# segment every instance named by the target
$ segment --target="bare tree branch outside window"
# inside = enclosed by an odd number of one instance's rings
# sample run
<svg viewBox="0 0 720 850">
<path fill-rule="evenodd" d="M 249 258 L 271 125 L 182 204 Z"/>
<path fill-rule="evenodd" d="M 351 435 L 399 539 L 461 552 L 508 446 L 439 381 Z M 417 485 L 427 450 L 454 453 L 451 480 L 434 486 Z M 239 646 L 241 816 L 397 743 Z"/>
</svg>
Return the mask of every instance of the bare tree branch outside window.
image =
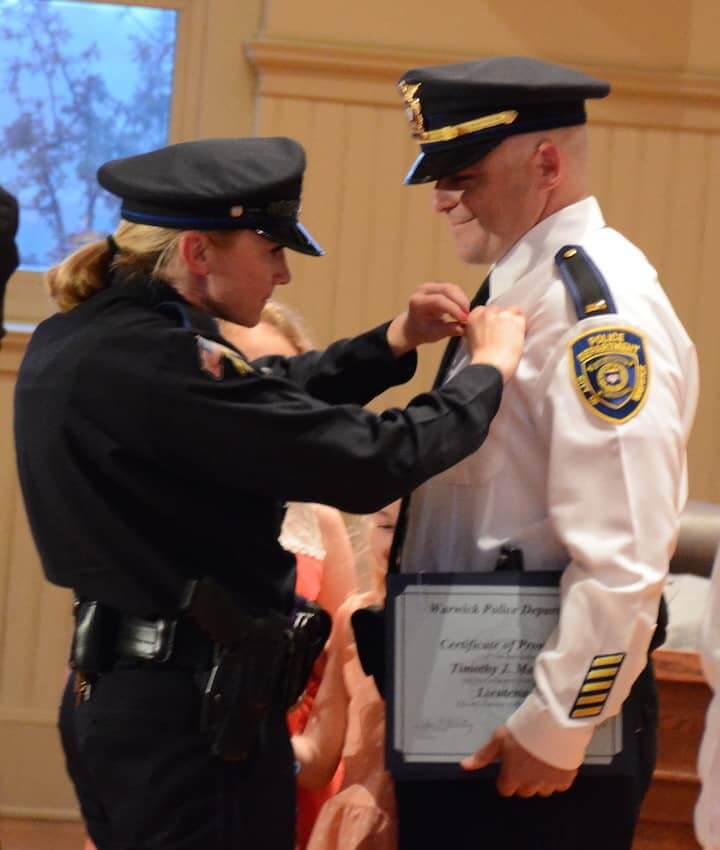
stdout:
<svg viewBox="0 0 720 850">
<path fill-rule="evenodd" d="M 171 10 L 84 2 L 80 0 L 0 0 L 0 182 L 18 197 L 21 208 L 20 252 L 25 267 L 45 267 L 74 249 L 113 230 L 118 217 L 118 201 L 98 187 L 94 173 L 103 161 L 160 147 L 167 143 L 174 65 L 176 13 Z"/>
</svg>

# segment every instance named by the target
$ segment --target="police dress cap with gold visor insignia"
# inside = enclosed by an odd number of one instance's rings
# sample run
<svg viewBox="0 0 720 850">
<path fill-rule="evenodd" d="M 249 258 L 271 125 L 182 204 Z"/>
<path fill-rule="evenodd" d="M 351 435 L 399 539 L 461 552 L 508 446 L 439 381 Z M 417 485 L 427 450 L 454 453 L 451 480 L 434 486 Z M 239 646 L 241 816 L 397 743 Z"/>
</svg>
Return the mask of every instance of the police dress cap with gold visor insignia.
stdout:
<svg viewBox="0 0 720 850">
<path fill-rule="evenodd" d="M 146 153 L 107 162 L 98 169 L 98 181 L 102 187 L 122 199 L 121 217 L 129 222 L 187 230 L 224 230 L 251 229 L 285 247 L 308 255 L 321 256 L 324 251 L 298 220 L 302 182 L 306 161 L 303 147 L 293 140 L 282 136 L 230 139 L 209 139 L 179 143 Z"/>
<path fill-rule="evenodd" d="M 605 97 L 610 91 L 609 84 L 573 69 L 526 57 L 497 57 L 492 59 L 414 69 L 404 74 L 398 85 L 415 138 L 419 141 L 422 151 L 405 178 L 407 184 L 426 183 L 453 174 L 481 159 L 509 136 L 582 124 L 586 121 L 584 100 Z"/>
</svg>

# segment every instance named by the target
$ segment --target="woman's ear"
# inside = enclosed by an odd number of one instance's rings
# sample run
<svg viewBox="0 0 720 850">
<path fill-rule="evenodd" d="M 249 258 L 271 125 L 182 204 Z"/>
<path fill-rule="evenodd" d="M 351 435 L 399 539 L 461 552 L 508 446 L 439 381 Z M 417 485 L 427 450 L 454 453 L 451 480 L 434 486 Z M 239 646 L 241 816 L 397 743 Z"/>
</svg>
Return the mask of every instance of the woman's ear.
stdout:
<svg viewBox="0 0 720 850">
<path fill-rule="evenodd" d="M 544 140 L 538 146 L 536 150 L 536 157 L 537 171 L 541 187 L 548 190 L 555 189 L 560 181 L 562 170 L 562 162 L 559 149 L 555 143 L 549 140 Z"/>
<path fill-rule="evenodd" d="M 186 266 L 191 273 L 200 276 L 205 276 L 209 273 L 208 252 L 208 241 L 205 235 L 197 231 L 187 231 L 180 238 L 178 247 L 178 251 Z"/>
</svg>

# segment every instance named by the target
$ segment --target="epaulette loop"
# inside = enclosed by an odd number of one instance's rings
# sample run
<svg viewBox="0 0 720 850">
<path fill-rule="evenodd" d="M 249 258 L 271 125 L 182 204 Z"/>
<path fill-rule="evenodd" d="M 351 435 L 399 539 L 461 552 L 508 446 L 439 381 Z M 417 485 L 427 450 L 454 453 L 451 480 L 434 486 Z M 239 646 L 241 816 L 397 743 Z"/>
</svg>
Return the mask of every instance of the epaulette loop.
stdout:
<svg viewBox="0 0 720 850">
<path fill-rule="evenodd" d="M 617 312 L 614 301 L 604 277 L 585 250 L 580 245 L 566 245 L 555 254 L 555 261 L 563 281 L 573 301 L 579 321 L 580 320 L 593 316 Z"/>
</svg>

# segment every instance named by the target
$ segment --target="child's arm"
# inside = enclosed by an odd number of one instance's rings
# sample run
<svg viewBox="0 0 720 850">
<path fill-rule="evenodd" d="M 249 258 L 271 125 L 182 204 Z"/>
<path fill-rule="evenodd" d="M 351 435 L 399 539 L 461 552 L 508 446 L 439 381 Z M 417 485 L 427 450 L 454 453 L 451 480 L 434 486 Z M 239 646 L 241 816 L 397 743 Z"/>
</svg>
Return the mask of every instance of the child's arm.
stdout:
<svg viewBox="0 0 720 850">
<path fill-rule="evenodd" d="M 296 760 L 299 764 L 298 785 L 309 790 L 321 788 L 330 782 L 340 762 L 346 734 L 349 699 L 343 676 L 343 668 L 350 649 L 348 645 L 352 640 L 349 617 L 352 610 L 350 605 L 346 604 L 338 611 L 328 647 L 328 660 L 320 686 L 311 710 L 305 730 L 301 733 L 292 736 L 292 744 Z"/>
</svg>

